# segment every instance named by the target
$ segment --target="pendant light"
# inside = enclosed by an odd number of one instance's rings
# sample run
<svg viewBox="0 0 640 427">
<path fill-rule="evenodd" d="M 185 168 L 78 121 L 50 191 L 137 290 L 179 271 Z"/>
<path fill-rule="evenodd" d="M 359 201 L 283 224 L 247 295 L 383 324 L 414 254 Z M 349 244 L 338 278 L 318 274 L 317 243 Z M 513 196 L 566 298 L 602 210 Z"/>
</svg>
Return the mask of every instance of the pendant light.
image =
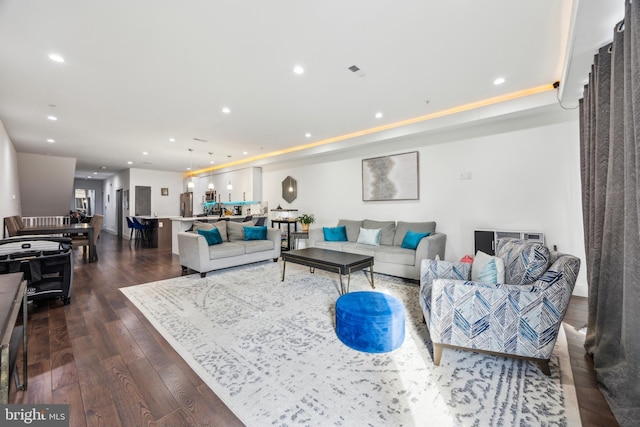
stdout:
<svg viewBox="0 0 640 427">
<path fill-rule="evenodd" d="M 229 177 L 229 182 L 227 186 L 228 191 L 233 189 L 233 186 L 232 186 L 230 178 Z M 228 159 L 229 159 L 228 161 L 229 163 L 232 156 L 231 155 L 227 155 Z"/>
<path fill-rule="evenodd" d="M 194 189 L 195 185 L 195 184 L 193 181 L 193 177 L 192 172 L 193 174 L 192 154 L 193 150 L 194 149 L 190 148 L 188 150 L 190 153 L 190 169 L 189 167 L 190 172 L 190 176 L 191 178 L 187 185 L 187 188 L 190 189 Z"/>
<path fill-rule="evenodd" d="M 214 190 L 215 188 L 213 181 L 212 175 L 212 171 L 211 170 L 210 176 L 210 180 L 208 185 L 208 189 L 210 190 Z M 213 158 L 212 159 L 213 153 L 211 152 L 207 153 L 210 155 L 210 164 L 212 164 L 214 163 Z"/>
</svg>

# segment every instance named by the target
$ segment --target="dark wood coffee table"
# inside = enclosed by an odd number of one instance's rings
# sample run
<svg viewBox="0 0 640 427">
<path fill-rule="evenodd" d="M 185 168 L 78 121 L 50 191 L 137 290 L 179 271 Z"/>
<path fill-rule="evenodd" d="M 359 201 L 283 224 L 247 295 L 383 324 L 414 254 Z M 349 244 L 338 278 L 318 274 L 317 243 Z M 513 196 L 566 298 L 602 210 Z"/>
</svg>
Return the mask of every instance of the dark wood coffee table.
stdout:
<svg viewBox="0 0 640 427">
<path fill-rule="evenodd" d="M 317 268 L 327 271 L 333 271 L 338 273 L 340 278 L 340 294 L 342 295 L 349 292 L 350 278 L 351 272 L 362 270 L 368 267 L 370 271 L 370 285 L 375 289 L 374 283 L 373 268 L 374 262 L 372 256 L 360 255 L 337 251 L 318 248 L 306 248 L 304 249 L 282 252 L 283 265 L 282 282 L 285 278 L 286 263 L 289 262 L 310 267 L 311 274 Z M 345 291 L 342 279 L 342 275 L 348 275 L 348 283 Z"/>
</svg>

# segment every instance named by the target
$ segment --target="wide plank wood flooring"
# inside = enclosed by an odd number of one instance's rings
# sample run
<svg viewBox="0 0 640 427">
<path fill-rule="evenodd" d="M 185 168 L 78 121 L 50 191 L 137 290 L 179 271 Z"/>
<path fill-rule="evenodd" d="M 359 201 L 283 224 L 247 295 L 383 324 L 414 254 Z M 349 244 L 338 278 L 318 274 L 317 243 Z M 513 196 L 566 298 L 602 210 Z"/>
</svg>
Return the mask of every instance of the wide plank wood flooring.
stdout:
<svg viewBox="0 0 640 427">
<path fill-rule="evenodd" d="M 76 250 L 71 304 L 64 307 L 60 301 L 41 302 L 30 309 L 28 326 L 29 340 L 28 352 L 29 384 L 27 391 L 16 391 L 12 385 L 9 403 L 63 403 L 70 404 L 70 426 L 234 426 L 243 424 L 201 380 L 118 289 L 122 287 L 180 276 L 181 270 L 178 259 L 170 250 L 135 248 L 133 244 L 108 233 L 101 233 L 98 245 L 99 262 L 87 263 L 82 256 L 82 250 Z M 564 329 L 567 336 L 583 426 L 618 426 L 596 384 L 592 361 L 581 346 L 585 336 L 576 331 L 586 323 L 586 298 L 573 297 L 566 320 L 571 326 Z"/>
</svg>

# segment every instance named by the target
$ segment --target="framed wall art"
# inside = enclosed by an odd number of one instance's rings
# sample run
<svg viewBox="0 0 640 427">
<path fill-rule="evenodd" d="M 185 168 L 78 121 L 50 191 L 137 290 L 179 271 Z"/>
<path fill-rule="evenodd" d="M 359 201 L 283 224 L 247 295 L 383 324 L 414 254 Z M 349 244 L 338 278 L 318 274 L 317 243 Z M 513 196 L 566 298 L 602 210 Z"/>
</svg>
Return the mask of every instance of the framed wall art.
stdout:
<svg viewBox="0 0 640 427">
<path fill-rule="evenodd" d="M 366 159 L 362 159 L 362 201 L 419 200 L 419 153 L 416 151 L 407 153 Z"/>
<path fill-rule="evenodd" d="M 169 189 L 167 188 L 161 188 L 161 196 L 168 196 L 169 194 Z"/>
</svg>

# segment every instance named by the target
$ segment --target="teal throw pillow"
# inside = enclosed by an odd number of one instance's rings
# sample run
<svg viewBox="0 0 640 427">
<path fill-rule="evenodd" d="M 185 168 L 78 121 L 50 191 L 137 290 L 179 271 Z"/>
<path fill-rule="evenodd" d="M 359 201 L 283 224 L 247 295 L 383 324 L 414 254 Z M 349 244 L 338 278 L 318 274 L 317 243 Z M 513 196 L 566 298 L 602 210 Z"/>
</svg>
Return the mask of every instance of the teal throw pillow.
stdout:
<svg viewBox="0 0 640 427">
<path fill-rule="evenodd" d="M 207 243 L 209 246 L 223 243 L 223 241 L 219 231 L 217 228 L 214 228 L 210 230 L 197 229 L 197 233 L 201 235 L 206 239 Z"/>
<path fill-rule="evenodd" d="M 267 240 L 267 226 L 244 226 L 244 236 L 245 234 L 244 240 L 248 241 L 249 240 Z"/>
<path fill-rule="evenodd" d="M 422 238 L 429 236 L 432 233 L 428 232 L 419 233 L 421 232 L 415 232 L 411 230 L 408 230 L 402 242 L 401 246 L 402 248 L 415 250 Z"/>
<path fill-rule="evenodd" d="M 337 227 L 323 227 L 324 237 L 325 241 L 347 241 L 346 226 L 339 226 Z"/>
</svg>

